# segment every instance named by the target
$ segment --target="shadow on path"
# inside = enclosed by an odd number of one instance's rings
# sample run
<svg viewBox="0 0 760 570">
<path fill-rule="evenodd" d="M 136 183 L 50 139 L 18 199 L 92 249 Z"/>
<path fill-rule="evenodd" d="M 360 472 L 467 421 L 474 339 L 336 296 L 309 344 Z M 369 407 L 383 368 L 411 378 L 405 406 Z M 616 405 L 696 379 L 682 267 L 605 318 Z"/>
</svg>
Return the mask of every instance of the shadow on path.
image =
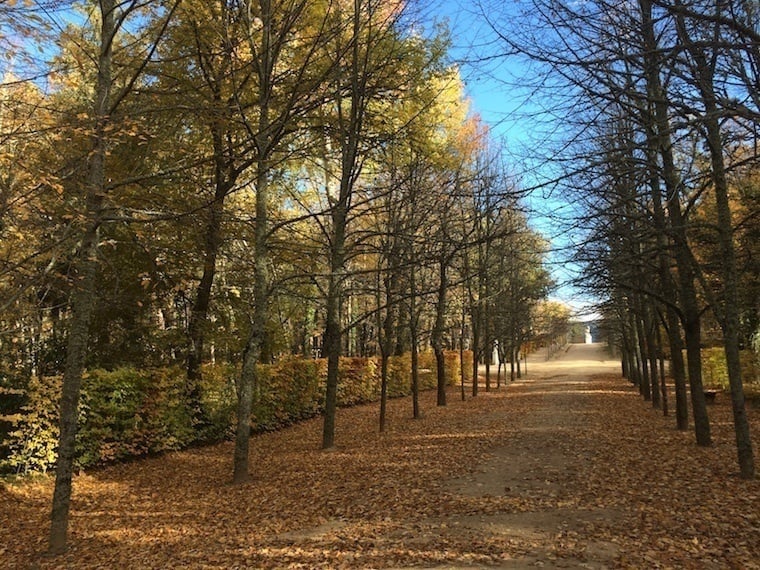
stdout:
<svg viewBox="0 0 760 570">
<path fill-rule="evenodd" d="M 550 360 L 539 354 L 529 362 L 529 374 L 509 386 L 510 397 L 520 399 L 528 411 L 519 418 L 508 440 L 500 447 L 493 449 L 491 460 L 478 466 L 472 474 L 447 481 L 449 490 L 458 495 L 473 497 L 509 497 L 519 512 L 484 514 L 451 517 L 448 523 L 466 533 L 494 535 L 514 548 L 516 541 L 522 546 L 523 554 L 504 561 L 498 568 L 578 568 L 601 569 L 609 567 L 619 550 L 617 545 L 602 539 L 582 540 L 581 536 L 593 535 L 593 526 L 598 523 L 609 524 L 621 520 L 622 514 L 618 510 L 582 504 L 571 491 L 593 459 L 582 442 L 592 436 L 587 431 L 586 415 L 593 413 L 590 404 L 590 379 L 593 374 L 615 374 L 620 365 L 609 358 L 602 344 L 572 344 Z M 441 566 L 452 570 L 459 566 Z"/>
</svg>

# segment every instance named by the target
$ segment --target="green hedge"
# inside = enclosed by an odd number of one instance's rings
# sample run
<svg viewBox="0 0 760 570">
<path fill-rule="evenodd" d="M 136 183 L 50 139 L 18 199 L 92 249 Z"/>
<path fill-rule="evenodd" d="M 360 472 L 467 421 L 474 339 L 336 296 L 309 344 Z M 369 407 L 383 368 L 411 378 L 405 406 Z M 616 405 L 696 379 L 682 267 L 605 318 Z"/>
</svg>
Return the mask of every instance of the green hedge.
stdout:
<svg viewBox="0 0 760 570">
<path fill-rule="evenodd" d="M 236 405 L 235 379 L 238 372 L 231 366 L 205 366 L 201 388 L 201 401 L 204 420 L 201 425 L 195 425 L 186 400 L 184 372 L 181 368 L 92 370 L 83 378 L 77 441 L 77 465 L 82 468 L 145 455 L 181 449 L 193 444 L 224 439 L 232 435 Z M 252 415 L 252 423 L 256 431 L 274 430 L 321 413 L 323 409 L 326 377 L 326 361 L 285 358 L 272 365 L 261 366 Z M 61 377 L 47 377 L 30 381 L 20 416 L 6 442 L 8 455 L 0 464 L 1 471 L 21 473 L 46 471 L 55 464 L 58 433 L 58 401 L 61 385 Z M 376 401 L 380 393 L 380 360 L 373 358 L 344 358 L 340 360 L 338 406 L 348 406 Z M 398 397 L 410 394 L 410 355 L 391 357 L 389 364 L 389 397 Z M 435 386 L 435 360 L 431 353 L 420 354 L 420 389 L 429 389 Z M 447 354 L 447 379 L 451 384 L 459 381 L 459 354 L 453 351 Z"/>
<path fill-rule="evenodd" d="M 728 375 L 726 366 L 725 353 L 723 347 L 713 347 L 711 348 L 703 348 L 701 352 L 703 383 L 705 386 L 725 389 L 729 389 Z M 740 352 L 742 372 L 742 379 L 745 386 L 750 387 L 754 386 L 757 387 L 760 383 L 760 368 L 758 365 L 757 358 L 753 351 L 749 350 L 744 350 Z M 686 353 L 684 350 L 684 358 L 686 361 Z"/>
</svg>

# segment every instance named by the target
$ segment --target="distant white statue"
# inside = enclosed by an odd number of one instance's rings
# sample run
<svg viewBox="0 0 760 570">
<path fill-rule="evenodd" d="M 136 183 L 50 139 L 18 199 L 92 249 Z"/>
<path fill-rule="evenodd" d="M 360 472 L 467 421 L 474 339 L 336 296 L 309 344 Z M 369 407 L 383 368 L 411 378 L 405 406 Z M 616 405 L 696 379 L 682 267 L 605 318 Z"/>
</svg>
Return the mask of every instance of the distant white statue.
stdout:
<svg viewBox="0 0 760 570">
<path fill-rule="evenodd" d="M 590 326 L 586 326 L 585 333 L 585 342 L 586 344 L 590 344 L 593 342 L 592 337 L 591 330 Z"/>
</svg>

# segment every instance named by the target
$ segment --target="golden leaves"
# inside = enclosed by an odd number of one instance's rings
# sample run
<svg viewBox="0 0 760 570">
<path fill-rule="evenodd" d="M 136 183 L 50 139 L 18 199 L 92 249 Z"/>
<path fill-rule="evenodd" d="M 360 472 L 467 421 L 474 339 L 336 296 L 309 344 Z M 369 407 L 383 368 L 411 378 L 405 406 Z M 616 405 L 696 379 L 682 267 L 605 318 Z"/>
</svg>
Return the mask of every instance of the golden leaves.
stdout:
<svg viewBox="0 0 760 570">
<path fill-rule="evenodd" d="M 31 481 L 0 488 L 0 540 L 5 568 L 83 568 L 371 568 L 448 565 L 489 565 L 521 560 L 543 567 L 576 567 L 603 556 L 610 568 L 757 568 L 760 557 L 760 481 L 743 482 L 732 475 L 735 465 L 729 405 L 718 402 L 713 408 L 716 446 L 707 450 L 694 447 L 691 434 L 677 431 L 618 377 L 568 384 L 573 423 L 536 431 L 537 418 L 547 411 L 547 393 L 530 393 L 528 382 L 518 382 L 497 393 L 486 393 L 462 403 L 452 394 L 448 408 L 434 407 L 435 392 L 423 393 L 424 419 L 411 420 L 409 399 L 391 400 L 386 434 L 376 433 L 376 406 L 363 406 L 338 412 L 338 448 L 331 452 L 318 451 L 322 422 L 317 419 L 253 439 L 253 481 L 240 487 L 230 485 L 232 445 L 227 443 L 110 467 L 75 478 L 71 551 L 56 560 L 37 557 L 44 547 L 51 486 L 49 481 Z M 511 479 L 483 495 L 480 476 L 502 477 L 515 467 Z M 467 494 L 445 483 L 454 475 L 471 487 Z M 753 425 L 758 426 L 758 412 L 751 410 Z M 513 453 L 521 449 L 531 450 L 526 456 Z M 555 529 L 546 521 L 562 521 Z M 492 463 L 506 452 L 502 463 Z"/>
</svg>

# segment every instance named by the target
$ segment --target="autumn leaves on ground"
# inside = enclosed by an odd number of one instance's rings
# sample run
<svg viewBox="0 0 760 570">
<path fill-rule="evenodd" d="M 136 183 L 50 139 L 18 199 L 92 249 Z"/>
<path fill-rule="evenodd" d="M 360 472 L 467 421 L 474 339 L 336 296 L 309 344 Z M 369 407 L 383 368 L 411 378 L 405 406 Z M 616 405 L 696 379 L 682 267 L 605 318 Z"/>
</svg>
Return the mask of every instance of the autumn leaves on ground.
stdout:
<svg viewBox="0 0 760 570">
<path fill-rule="evenodd" d="M 393 400 L 386 434 L 377 434 L 377 410 L 373 405 L 340 411 L 337 450 L 319 451 L 321 423 L 317 419 L 252 440 L 256 476 L 245 486 L 230 485 L 231 443 L 113 466 L 75 478 L 70 551 L 56 559 L 39 556 L 45 549 L 51 483 L 48 479 L 3 486 L 0 498 L 0 565 L 4 568 L 377 568 L 494 566 L 501 568 L 760 568 L 760 482 L 738 479 L 728 399 L 710 407 L 715 446 L 696 448 L 691 432 L 676 432 L 673 420 L 652 409 L 617 372 L 612 361 L 601 363 L 595 348 L 574 344 L 559 362 L 530 363 L 527 377 L 499 390 L 462 401 L 453 389 L 445 409 L 434 406 L 434 393 L 425 394 L 423 420 L 410 420 L 410 400 Z M 754 434 L 759 434 L 760 410 L 750 410 Z"/>
</svg>

